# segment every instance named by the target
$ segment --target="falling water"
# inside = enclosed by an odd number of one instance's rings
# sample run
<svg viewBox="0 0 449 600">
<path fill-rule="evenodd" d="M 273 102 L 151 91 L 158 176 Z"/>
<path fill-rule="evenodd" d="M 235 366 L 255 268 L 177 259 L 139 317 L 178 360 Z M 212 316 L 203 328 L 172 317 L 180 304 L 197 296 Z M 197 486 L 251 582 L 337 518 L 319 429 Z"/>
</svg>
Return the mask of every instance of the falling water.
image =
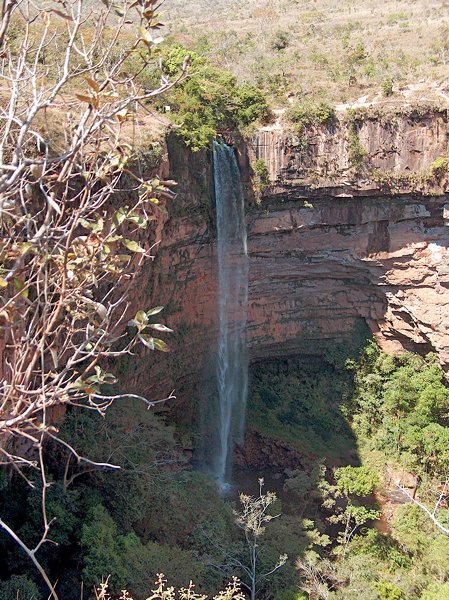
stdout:
<svg viewBox="0 0 449 600">
<path fill-rule="evenodd" d="M 247 394 L 248 371 L 245 334 L 247 314 L 248 282 L 248 259 L 243 196 L 239 170 L 234 152 L 232 147 L 214 142 L 213 151 L 214 177 L 217 223 L 217 244 L 219 287 L 219 329 L 216 370 L 217 376 L 218 402 L 215 450 L 211 459 L 212 471 L 222 489 L 229 483 L 232 454 L 234 444 L 243 442 Z"/>
</svg>

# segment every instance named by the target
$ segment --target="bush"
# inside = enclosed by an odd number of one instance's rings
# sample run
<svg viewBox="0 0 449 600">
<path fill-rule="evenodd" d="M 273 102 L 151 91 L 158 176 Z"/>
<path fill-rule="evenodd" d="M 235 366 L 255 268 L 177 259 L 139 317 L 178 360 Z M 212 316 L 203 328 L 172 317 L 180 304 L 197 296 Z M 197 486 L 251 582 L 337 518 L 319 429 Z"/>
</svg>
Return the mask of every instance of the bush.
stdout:
<svg viewBox="0 0 449 600">
<path fill-rule="evenodd" d="M 388 24 L 392 25 L 396 24 L 400 24 L 405 22 L 408 21 L 408 16 L 406 12 L 404 11 L 400 11 L 398 12 L 390 13 L 388 17 Z"/>
<path fill-rule="evenodd" d="M 362 144 L 359 137 L 357 127 L 355 123 L 351 123 L 350 125 L 348 137 L 348 146 L 349 156 L 350 160 L 354 167 L 359 169 L 363 167 L 365 159 L 367 155 L 367 151 Z"/>
<path fill-rule="evenodd" d="M 15 575 L 6 581 L 0 583 L 0 598 L 3 600 L 41 600 L 42 596 L 40 593 L 36 584 L 25 576 L 19 576 Z"/>
<path fill-rule="evenodd" d="M 325 102 L 321 102 L 317 104 L 299 104 L 289 109 L 286 113 L 286 118 L 295 125 L 295 129 L 299 132 L 302 132 L 304 128 L 306 128 L 312 125 L 330 125 L 335 118 L 335 112 L 332 106 Z"/>
<path fill-rule="evenodd" d="M 270 181 L 269 175 L 269 171 L 267 166 L 263 159 L 257 159 L 252 166 L 254 173 L 256 177 L 256 185 L 258 188 L 262 188 L 268 185 Z"/>
<path fill-rule="evenodd" d="M 389 79 L 384 80 L 381 87 L 382 87 L 382 93 L 384 97 L 388 97 L 392 95 L 393 95 L 393 81 L 391 78 L 387 78 Z"/>
<path fill-rule="evenodd" d="M 430 168 L 432 174 L 440 178 L 448 173 L 449 159 L 446 157 L 439 156 L 431 165 Z"/>
<path fill-rule="evenodd" d="M 325 102 L 320 102 L 315 108 L 313 112 L 313 117 L 315 122 L 321 125 L 327 125 L 331 123 L 335 118 L 335 112 L 332 106 Z"/>
<path fill-rule="evenodd" d="M 389 582 L 383 580 L 383 581 L 379 582 L 376 586 L 379 592 L 380 598 L 383 600 L 406 600 L 405 596 L 402 590 L 395 585 Z"/>
<path fill-rule="evenodd" d="M 163 61 L 164 69 L 167 75 L 174 76 L 179 72 L 186 56 L 190 57 L 190 75 L 185 82 L 174 88 L 164 99 L 164 104 L 168 103 L 171 107 L 170 115 L 179 126 L 176 132 L 194 152 L 209 146 L 218 131 L 250 126 L 257 121 L 266 122 L 271 118 L 271 112 L 263 94 L 257 87 L 247 84 L 239 85 L 234 75 L 209 63 L 205 58 L 194 52 L 190 52 L 181 45 L 177 44 L 166 51 Z"/>
<path fill-rule="evenodd" d="M 287 32 L 283 31 L 278 31 L 273 38 L 271 44 L 272 49 L 279 51 L 285 49 L 289 44 L 289 36 Z"/>
<path fill-rule="evenodd" d="M 370 467 L 364 466 L 358 467 L 349 466 L 336 469 L 334 474 L 337 482 L 337 487 L 347 495 L 352 495 L 365 497 L 370 495 L 379 482 L 379 479 L 377 475 Z"/>
<path fill-rule="evenodd" d="M 120 535 L 115 523 L 102 505 L 96 505 L 91 511 L 82 527 L 81 545 L 85 548 L 83 574 L 85 583 L 92 586 L 110 575 L 110 585 L 113 590 L 118 591 L 126 587 L 138 596 L 143 598 L 159 572 L 164 571 L 175 586 L 186 586 L 191 578 L 200 583 L 202 579 L 203 567 L 193 556 L 189 551 L 184 550 L 177 546 L 162 545 L 152 541 L 143 544 L 136 534 L 131 533 Z"/>
</svg>

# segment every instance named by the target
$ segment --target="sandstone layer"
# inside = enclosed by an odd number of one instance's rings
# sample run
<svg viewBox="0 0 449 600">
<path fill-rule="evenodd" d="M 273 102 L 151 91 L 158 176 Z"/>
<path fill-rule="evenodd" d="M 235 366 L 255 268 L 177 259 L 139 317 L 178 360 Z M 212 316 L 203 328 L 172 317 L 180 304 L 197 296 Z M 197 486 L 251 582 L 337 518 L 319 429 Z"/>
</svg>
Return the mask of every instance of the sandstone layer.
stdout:
<svg viewBox="0 0 449 600">
<path fill-rule="evenodd" d="M 443 365 L 449 366 L 449 198 L 444 191 L 445 178 L 433 176 L 432 163 L 447 152 L 448 130 L 445 113 L 403 120 L 396 129 L 372 119 L 357 126 L 366 151 L 365 168 L 357 170 L 351 165 L 347 130 L 316 129 L 308 135 L 317 142 L 306 152 L 291 145 L 292 137 L 277 131 L 260 131 L 250 147 L 239 146 L 243 180 L 248 180 L 251 161 L 264 156 L 270 169 L 271 184 L 266 190 L 260 204 L 249 206 L 247 216 L 250 269 L 247 339 L 251 361 L 304 354 L 317 356 L 328 346 L 351 336 L 354 326 L 364 321 L 387 352 L 408 349 L 437 352 Z M 191 382 L 210 381 L 218 320 L 217 262 L 210 158 L 206 154 L 194 156 L 173 143 L 170 149 L 171 174 L 181 182 L 179 197 L 170 205 L 156 259 L 142 276 L 153 303 L 166 305 L 165 322 L 176 331 L 170 342 L 172 353 L 166 357 L 143 351 L 143 356 L 135 360 L 129 375 L 133 387 L 141 392 L 176 388 L 183 407 L 181 417 L 189 418 L 189 401 L 194 393 Z M 395 173 L 394 185 L 378 184 L 372 176 L 374 167 L 384 173 Z M 143 298 L 141 283 L 136 296 Z"/>
</svg>

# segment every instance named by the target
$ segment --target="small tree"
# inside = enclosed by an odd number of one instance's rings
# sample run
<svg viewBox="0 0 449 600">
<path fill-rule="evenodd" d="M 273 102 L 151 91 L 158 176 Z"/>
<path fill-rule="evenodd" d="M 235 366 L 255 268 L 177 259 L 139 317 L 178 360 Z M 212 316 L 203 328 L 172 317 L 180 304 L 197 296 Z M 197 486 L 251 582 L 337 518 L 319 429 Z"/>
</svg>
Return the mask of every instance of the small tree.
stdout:
<svg viewBox="0 0 449 600">
<path fill-rule="evenodd" d="M 251 600 L 255 600 L 259 584 L 267 579 L 284 565 L 288 558 L 286 554 L 281 555 L 278 561 L 270 571 L 264 573 L 260 573 L 258 567 L 259 558 L 261 547 L 261 539 L 265 532 L 266 524 L 281 515 L 270 515 L 268 511 L 269 507 L 277 500 L 275 492 L 268 492 L 264 495 L 262 491 L 264 483 L 264 479 L 259 479 L 259 495 L 254 497 L 243 494 L 239 495 L 242 506 L 241 512 L 235 511 L 237 525 L 243 530 L 249 554 L 249 559 L 247 564 L 237 561 L 236 566 L 239 566 L 248 579 L 248 584 L 242 578 L 242 584 L 249 590 L 250 594 Z"/>
<path fill-rule="evenodd" d="M 332 523 L 340 523 L 344 524 L 344 530 L 338 535 L 344 557 L 349 543 L 358 529 L 367 522 L 378 519 L 381 514 L 378 508 L 366 504 L 365 499 L 372 494 L 378 482 L 378 478 L 375 472 L 368 467 L 358 467 L 349 466 L 336 469 L 334 473 L 337 485 L 324 484 L 327 497 L 323 504 L 335 512 L 327 519 Z"/>
</svg>

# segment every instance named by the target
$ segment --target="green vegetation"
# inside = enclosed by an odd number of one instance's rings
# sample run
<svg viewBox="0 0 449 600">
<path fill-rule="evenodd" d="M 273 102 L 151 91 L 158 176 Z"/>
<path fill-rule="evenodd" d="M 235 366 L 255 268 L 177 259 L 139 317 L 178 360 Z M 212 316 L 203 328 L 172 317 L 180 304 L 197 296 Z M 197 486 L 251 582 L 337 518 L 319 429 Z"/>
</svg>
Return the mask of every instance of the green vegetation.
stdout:
<svg viewBox="0 0 449 600">
<path fill-rule="evenodd" d="M 273 49 L 278 51 L 283 50 L 288 47 L 289 43 L 289 34 L 285 31 L 278 31 L 273 38 L 271 45 Z"/>
<path fill-rule="evenodd" d="M 425 359 L 411 353 L 395 357 L 382 354 L 373 343 L 365 351 L 356 372 L 357 391 L 350 405 L 354 413 L 353 426 L 362 436 L 369 448 L 381 450 L 421 477 L 432 477 L 442 473 L 448 457 L 445 450 L 446 439 L 449 431 L 447 427 L 448 423 L 449 391 L 446 386 L 443 372 L 438 363 L 435 355 L 429 354 Z"/>
<path fill-rule="evenodd" d="M 213 12 L 206 0 L 170 0 L 166 7 L 174 39 L 189 40 L 189 49 L 201 49 L 213 63 L 223 68 L 231 69 L 241 82 L 248 82 L 261 88 L 274 104 L 288 107 L 288 99 L 322 101 L 332 104 L 352 102 L 362 96 L 378 96 L 383 82 L 390 79 L 401 86 L 425 80 L 422 90 L 427 96 L 446 76 L 445 67 L 448 61 L 448 35 L 449 15 L 440 0 L 401 2 L 394 0 L 377 3 L 372 0 L 342 0 L 336 3 L 331 0 L 315 0 L 311 2 L 300 2 L 296 0 L 274 0 L 265 6 L 256 0 L 239 3 L 217 2 Z"/>
<path fill-rule="evenodd" d="M 437 177 L 441 178 L 448 174 L 449 160 L 447 157 L 439 157 L 431 164 L 430 169 L 431 173 Z"/>
<path fill-rule="evenodd" d="M 240 509 L 219 498 L 214 484 L 204 475 L 187 469 L 174 429 L 138 405 L 126 401 L 112 406 L 105 418 L 73 409 L 67 416 L 60 436 L 96 462 L 108 457 L 124 468 L 116 472 L 77 463 L 59 446 L 52 449 L 49 474 L 53 483 L 47 497 L 48 517 L 57 519 L 53 538 L 60 548 L 47 548 L 44 563 L 49 572 L 60 577 L 59 591 L 64 600 L 78 600 L 80 575 L 88 589 L 108 573 L 111 593 L 126 587 L 136 600 L 145 599 L 157 573 L 163 571 L 176 588 L 195 580 L 199 591 L 215 592 L 236 573 L 250 589 L 257 578 L 262 586 L 256 598 L 305 600 L 318 598 L 317 580 L 330 600 L 387 599 L 428 600 L 447 590 L 449 538 L 441 533 L 422 510 L 411 502 L 396 506 L 386 534 L 371 526 L 381 515 L 374 493 L 389 494 L 384 474 L 386 467 L 419 477 L 418 498 L 430 506 L 449 463 L 449 393 L 442 370 L 433 355 L 421 357 L 411 353 L 387 356 L 372 341 L 362 347 L 366 332 L 360 328 L 347 343 L 327 349 L 320 359 L 256 365 L 250 378 L 249 427 L 299 453 L 302 464 L 294 469 L 286 469 L 280 503 L 274 494 L 242 495 Z M 2 507 L 23 537 L 30 541 L 39 536 L 40 496 L 30 490 L 20 478 L 3 482 Z M 34 600 L 43 600 L 42 591 L 32 569 L 5 536 L 0 536 L 0 550 L 6 558 L 2 568 L 4 596 L 8 598 L 9 590 L 22 590 Z M 256 563 L 248 563 L 248 547 L 254 542 L 260 551 Z M 20 526 L 24 505 L 32 519 Z M 437 513 L 442 523 L 449 522 L 445 509 Z M 261 515 L 259 526 L 252 518 L 253 512 Z M 279 565 L 269 578 L 262 577 Z"/>
<path fill-rule="evenodd" d="M 299 103 L 295 106 L 287 110 L 286 117 L 294 126 L 296 132 L 301 133 L 307 128 L 313 125 L 329 126 L 335 118 L 335 113 L 333 108 L 325 102 L 321 102 L 316 104 Z"/>
<path fill-rule="evenodd" d="M 267 185 L 269 182 L 269 171 L 267 165 L 263 159 L 257 159 L 252 166 L 253 170 L 259 181 L 261 185 Z"/>
<path fill-rule="evenodd" d="M 13 575 L 10 579 L 0 582 L 0 597 L 4 600 L 19 600 L 23 597 L 23 600 L 38 600 L 42 597 L 36 584 L 30 580 L 26 576 L 18 575 Z"/>
<path fill-rule="evenodd" d="M 349 157 L 352 164 L 358 170 L 362 169 L 365 163 L 365 159 L 367 155 L 367 152 L 360 140 L 358 128 L 355 122 L 349 123 L 348 143 Z"/>
<path fill-rule="evenodd" d="M 256 159 L 252 165 L 252 167 L 254 174 L 253 184 L 254 184 L 257 199 L 260 198 L 261 194 L 266 190 L 270 183 L 270 179 L 268 167 L 263 159 Z"/>
<path fill-rule="evenodd" d="M 253 374 L 249 411 L 251 425 L 268 437 L 287 442 L 309 457 L 307 469 L 286 470 L 285 490 L 295 497 L 303 518 L 307 519 L 319 504 L 319 516 L 312 517 L 321 534 L 328 534 L 335 525 L 339 531 L 330 536 L 332 562 L 328 560 L 329 554 L 324 537 L 312 553 L 308 550 L 298 557 L 297 568 L 301 578 L 300 586 L 309 598 L 324 597 L 348 600 L 361 598 L 403 598 L 409 600 L 429 598 L 446 589 L 449 573 L 445 560 L 449 547 L 449 537 L 442 534 L 418 506 L 406 503 L 396 507 L 394 519 L 389 521 L 389 533 L 382 533 L 368 526 L 381 515 L 372 495 L 376 489 L 385 494 L 401 494 L 392 482 L 386 490 L 385 472 L 387 467 L 416 477 L 419 498 L 432 509 L 449 465 L 448 438 L 449 393 L 443 372 L 434 355 L 423 357 L 410 353 L 394 356 L 386 355 L 371 341 L 362 352 L 340 348 L 326 354 L 326 361 L 313 370 L 309 363 L 294 365 L 293 361 L 283 368 L 276 365 L 259 365 Z M 350 421 L 352 427 L 346 431 L 346 463 L 352 461 L 351 448 L 358 448 L 361 465 L 340 467 L 330 471 L 323 462 L 334 452 L 340 456 L 344 425 Z M 325 398 L 331 425 L 321 419 L 319 398 Z M 443 509 L 436 513 L 443 526 L 449 522 L 447 511 Z M 327 596 L 318 596 L 317 580 L 324 583 Z M 321 377 L 327 381 L 327 389 L 319 384 Z M 327 443 L 320 443 L 320 433 Z M 315 462 L 310 463 L 310 455 L 315 456 Z M 331 363 L 339 368 L 332 370 Z"/>
<path fill-rule="evenodd" d="M 299 363 L 297 365 L 291 364 L 287 372 L 279 371 L 276 364 L 257 365 L 252 371 L 248 411 L 248 424 L 267 437 L 280 439 L 299 449 L 310 451 L 321 456 L 339 456 L 347 454 L 354 446 L 353 435 L 345 417 L 341 411 L 341 399 L 348 395 L 351 389 L 351 377 L 329 363 Z"/>
<path fill-rule="evenodd" d="M 398 12 L 390 13 L 388 16 L 388 24 L 392 25 L 397 24 L 403 25 L 407 20 L 408 22 L 408 14 L 404 11 L 400 11 Z"/>
<path fill-rule="evenodd" d="M 381 85 L 383 97 L 389 97 L 393 95 L 393 79 L 389 78 L 383 81 Z"/>
<path fill-rule="evenodd" d="M 265 97 L 261 91 L 253 85 L 237 83 L 237 79 L 231 72 L 218 68 L 197 53 L 190 51 L 178 44 L 162 49 L 163 69 L 168 76 L 175 77 L 179 74 L 187 56 L 190 67 L 188 78 L 164 97 L 163 103 L 171 106 L 170 115 L 179 127 L 176 131 L 194 152 L 209 146 L 211 141 L 220 132 L 236 128 L 245 128 L 257 121 L 266 123 L 272 116 Z"/>
<path fill-rule="evenodd" d="M 137 600 L 146 598 L 158 572 L 164 572 L 174 586 L 186 586 L 192 577 L 201 589 L 218 590 L 223 580 L 207 563 L 209 536 L 217 537 L 225 549 L 234 543 L 237 533 L 231 508 L 219 498 L 215 484 L 200 473 L 183 470 L 184 458 L 173 437 L 173 430 L 143 406 L 123 399 L 120 404 L 113 404 L 104 419 L 99 414 L 73 410 L 68 414 L 61 432 L 62 439 L 76 447 L 79 453 L 93 461 L 109 461 L 122 467 L 120 472 L 75 462 L 59 445 L 52 449 L 48 476 L 53 483 L 48 492 L 47 501 L 48 519 L 56 519 L 52 538 L 59 546 L 49 546 L 42 557 L 50 576 L 59 579 L 58 592 L 64 600 L 79 600 L 81 577 L 86 587 L 86 594 L 104 577 L 110 574 L 109 583 L 112 593 L 127 587 Z M 7 485 L 0 502 L 3 515 L 29 543 L 40 536 L 41 498 L 19 478 Z M 8 570 L 29 577 L 19 585 L 39 585 L 39 594 L 35 600 L 43 600 L 42 588 L 33 568 L 4 534 L 0 534 L 0 552 L 9 559 L 2 565 L 0 573 L 4 577 Z M 29 518 L 24 524 L 22 516 L 25 506 Z"/>
</svg>

